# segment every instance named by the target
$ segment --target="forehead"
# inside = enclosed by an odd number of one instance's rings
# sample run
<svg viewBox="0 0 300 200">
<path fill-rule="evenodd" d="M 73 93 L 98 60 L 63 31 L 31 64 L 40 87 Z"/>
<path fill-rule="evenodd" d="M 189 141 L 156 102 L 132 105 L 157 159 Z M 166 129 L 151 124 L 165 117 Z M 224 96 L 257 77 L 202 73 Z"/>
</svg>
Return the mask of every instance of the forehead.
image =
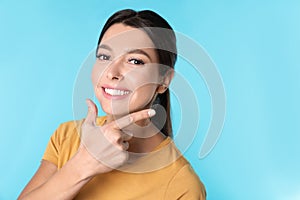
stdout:
<svg viewBox="0 0 300 200">
<path fill-rule="evenodd" d="M 111 26 L 105 33 L 102 39 L 100 44 L 105 44 L 110 46 L 111 48 L 116 49 L 135 49 L 150 48 L 154 48 L 154 44 L 153 43 L 149 37 L 143 30 L 129 26 L 124 25 L 124 24 L 119 23 Z"/>
</svg>

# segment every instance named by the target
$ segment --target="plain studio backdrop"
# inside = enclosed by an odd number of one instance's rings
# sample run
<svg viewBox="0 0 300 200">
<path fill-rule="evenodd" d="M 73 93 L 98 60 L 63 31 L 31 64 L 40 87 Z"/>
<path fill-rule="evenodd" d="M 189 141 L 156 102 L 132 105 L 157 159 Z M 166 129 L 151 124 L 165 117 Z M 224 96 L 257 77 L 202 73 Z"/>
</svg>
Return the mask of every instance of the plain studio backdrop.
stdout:
<svg viewBox="0 0 300 200">
<path fill-rule="evenodd" d="M 199 104 L 199 127 L 190 145 L 184 152 L 205 185 L 207 190 L 209 200 L 221 199 L 225 200 L 256 199 L 289 200 L 300 199 L 300 68 L 300 1 L 295 0 L 285 1 L 281 0 L 269 1 L 247 0 L 243 1 L 161 0 L 85 1 L 16 1 L 0 0 L 0 122 L 1 126 L 0 155 L 1 160 L 0 171 L 0 199 L 15 199 L 36 170 L 51 135 L 60 123 L 80 118 L 85 116 L 74 116 L 72 107 L 74 86 L 80 68 L 89 54 L 95 47 L 101 29 L 106 19 L 115 11 L 125 8 L 154 10 L 166 18 L 176 31 L 187 35 L 199 44 L 213 60 L 222 78 L 226 95 L 226 118 L 221 135 L 212 151 L 205 158 L 199 159 L 199 152 L 209 126 L 212 108 L 210 96 L 205 81 L 200 77 L 194 77 L 193 67 L 181 57 L 176 66 L 178 73 L 191 85 Z M 179 129 L 181 118 L 180 98 L 172 94 L 172 114 L 175 132 Z"/>
</svg>

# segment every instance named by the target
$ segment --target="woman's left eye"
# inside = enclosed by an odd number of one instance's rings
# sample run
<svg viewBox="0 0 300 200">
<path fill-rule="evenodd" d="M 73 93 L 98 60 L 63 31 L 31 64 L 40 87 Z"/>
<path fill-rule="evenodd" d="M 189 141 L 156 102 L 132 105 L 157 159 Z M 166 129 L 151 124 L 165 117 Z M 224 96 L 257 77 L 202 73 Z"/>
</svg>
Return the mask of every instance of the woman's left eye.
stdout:
<svg viewBox="0 0 300 200">
<path fill-rule="evenodd" d="M 130 63 L 136 65 L 144 65 L 145 64 L 143 60 L 139 59 L 132 58 L 127 61 Z"/>
</svg>

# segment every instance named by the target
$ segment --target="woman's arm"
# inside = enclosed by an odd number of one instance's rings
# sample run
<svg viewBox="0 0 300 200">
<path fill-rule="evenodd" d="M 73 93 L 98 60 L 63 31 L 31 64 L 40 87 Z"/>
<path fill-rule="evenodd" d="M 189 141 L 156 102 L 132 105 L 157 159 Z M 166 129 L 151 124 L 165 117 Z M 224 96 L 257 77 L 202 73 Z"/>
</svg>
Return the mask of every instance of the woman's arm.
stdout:
<svg viewBox="0 0 300 200">
<path fill-rule="evenodd" d="M 100 127 L 96 125 L 97 109 L 96 105 L 90 100 L 88 100 L 88 114 L 82 126 L 81 143 L 77 152 L 58 172 L 55 165 L 44 160 L 37 172 L 21 194 L 18 199 L 65 199 L 73 199 L 82 187 L 97 174 L 108 172 L 123 165 L 126 161 L 128 157 L 126 150 L 128 149 L 128 140 L 130 140 L 132 136 L 127 135 L 121 131 L 121 129 L 140 120 L 141 120 L 151 117 L 156 113 L 152 110 L 148 109 L 133 113 L 117 120 Z"/>
<path fill-rule="evenodd" d="M 91 169 L 92 167 L 88 165 L 85 165 L 85 163 L 92 163 L 86 159 L 91 157 L 85 154 L 88 154 L 84 147 L 81 147 L 77 154 L 64 165 L 64 167 L 57 171 L 57 166 L 48 161 L 42 161 L 40 166 L 36 173 L 31 180 L 24 189 L 18 198 L 19 199 L 70 199 L 74 198 L 79 191 L 92 177 L 92 171 L 96 171 Z M 99 162 L 97 167 L 99 171 L 103 171 L 99 167 Z"/>
<path fill-rule="evenodd" d="M 56 173 L 57 169 L 57 166 L 54 164 L 46 160 L 42 160 L 40 165 L 38 169 L 35 174 L 30 181 L 23 190 L 21 194 L 19 195 L 19 199 L 20 199 L 29 192 L 33 190 L 41 185 L 47 181 L 52 175 Z"/>
</svg>

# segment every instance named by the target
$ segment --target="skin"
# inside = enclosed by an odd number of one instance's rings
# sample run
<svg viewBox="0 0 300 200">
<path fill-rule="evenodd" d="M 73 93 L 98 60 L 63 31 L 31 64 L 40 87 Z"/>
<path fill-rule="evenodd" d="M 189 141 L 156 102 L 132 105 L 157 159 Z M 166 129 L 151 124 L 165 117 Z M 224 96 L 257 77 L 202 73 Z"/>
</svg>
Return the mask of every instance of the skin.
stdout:
<svg viewBox="0 0 300 200">
<path fill-rule="evenodd" d="M 148 123 L 150 117 L 154 115 L 153 110 L 148 109 L 157 93 L 163 93 L 167 88 L 161 84 L 168 86 L 173 76 L 172 74 L 162 80 L 157 71 L 159 70 L 150 63 L 157 63 L 158 60 L 151 41 L 145 33 L 134 28 L 120 24 L 115 24 L 109 28 L 105 34 L 101 43 L 110 47 L 110 52 L 99 47 L 99 54 L 106 52 L 111 54 L 111 60 L 107 60 L 103 55 L 97 59 L 92 72 L 92 82 L 94 86 L 96 96 L 107 115 L 107 122 L 102 126 L 97 126 L 95 122 L 98 114 L 98 110 L 95 104 L 91 100 L 87 100 L 88 109 L 88 113 L 82 128 L 82 142 L 76 154 L 58 171 L 57 166 L 50 162 L 43 160 L 38 170 L 24 189 L 18 199 L 73 199 L 82 187 L 97 174 L 108 172 L 123 165 L 127 161 L 126 150 L 137 152 L 149 152 L 162 142 L 164 138 L 160 132 L 154 132 L 151 137 L 141 138 L 129 136 L 123 132 L 124 129 L 136 124 L 143 126 Z M 125 98 L 113 100 L 104 96 L 102 86 L 107 85 L 114 87 L 122 87 L 130 90 L 130 94 Z M 98 152 L 89 145 L 89 141 L 94 140 L 91 137 L 93 131 L 100 135 L 104 145 L 103 152 L 97 148 Z M 148 56 L 141 52 L 128 53 L 128 46 L 132 49 L 142 49 L 146 52 Z M 133 31 L 124 38 L 116 36 L 127 31 Z M 139 65 L 136 59 L 144 61 L 144 66 Z M 114 157 L 114 163 L 106 159 Z M 97 160 L 93 154 L 102 156 Z M 106 166 L 104 163 L 110 163 Z"/>
<path fill-rule="evenodd" d="M 104 112 L 106 112 L 108 122 L 126 114 L 148 107 L 159 88 L 160 77 L 158 71 L 158 59 L 152 42 L 148 36 L 143 31 L 121 24 L 113 24 L 104 35 L 97 52 L 97 60 L 94 66 L 92 76 L 92 82 L 94 86 L 96 96 L 101 105 Z M 108 99 L 104 97 L 102 87 L 107 85 L 113 88 L 123 88 L 130 91 L 129 95 L 125 95 L 126 97 L 121 99 L 115 100 Z"/>
<path fill-rule="evenodd" d="M 141 30 L 121 24 L 113 24 L 104 35 L 97 51 L 97 60 L 94 65 L 91 77 L 96 96 L 101 105 L 102 109 L 107 115 L 107 122 L 113 121 L 127 114 L 150 107 L 157 94 L 165 92 L 173 76 L 173 74 L 163 78 L 159 74 L 159 61 L 153 43 L 146 33 Z M 143 137 L 133 137 L 129 142 L 129 147 L 128 151 L 133 152 L 149 152 L 159 144 L 164 138 L 163 134 L 152 128 L 157 134 L 150 133 Z M 131 92 L 125 98 L 114 100 L 106 98 L 103 94 L 103 86 L 107 85 L 117 88 L 125 88 Z M 145 126 L 150 121 L 141 119 L 136 125 Z M 128 131 L 140 136 L 136 129 Z M 145 132 L 142 128 L 140 131 Z"/>
</svg>

